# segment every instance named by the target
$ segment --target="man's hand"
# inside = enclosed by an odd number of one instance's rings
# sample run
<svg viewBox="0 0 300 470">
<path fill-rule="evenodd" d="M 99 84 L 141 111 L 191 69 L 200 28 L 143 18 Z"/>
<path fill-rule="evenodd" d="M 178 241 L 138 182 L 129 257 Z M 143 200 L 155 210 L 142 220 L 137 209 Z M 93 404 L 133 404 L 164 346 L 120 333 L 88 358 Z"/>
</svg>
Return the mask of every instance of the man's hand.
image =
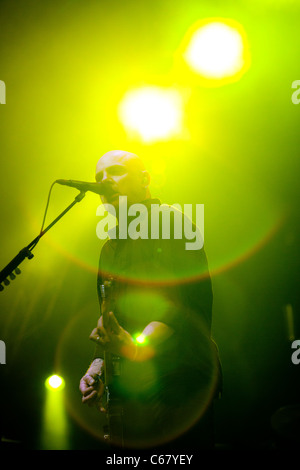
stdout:
<svg viewBox="0 0 300 470">
<path fill-rule="evenodd" d="M 170 337 L 173 333 L 173 329 L 162 322 L 153 321 L 146 326 L 142 333 L 146 340 L 145 344 L 139 345 L 135 342 L 131 335 L 123 328 L 119 324 L 113 313 L 114 312 L 109 312 L 105 329 L 103 325 L 103 317 L 101 316 L 96 327 L 92 332 L 90 336 L 91 340 L 96 342 L 100 347 L 109 352 L 135 361 L 142 361 L 147 360 L 156 355 L 158 347 Z"/>
<path fill-rule="evenodd" d="M 104 385 L 102 381 L 99 377 L 103 363 L 103 361 L 96 359 L 90 367 L 84 376 L 80 379 L 79 389 L 82 395 L 82 403 L 86 404 L 89 406 L 98 406 L 100 411 L 104 412 L 105 410 L 101 404 L 102 397 L 104 392 Z"/>
<path fill-rule="evenodd" d="M 119 324 L 112 311 L 108 313 L 106 328 L 104 328 L 103 321 L 103 317 L 101 316 L 98 322 L 97 327 L 91 332 L 90 339 L 95 342 L 101 346 L 107 351 L 114 354 L 131 359 L 134 359 L 137 351 L 137 346 L 134 341 L 131 335 L 123 328 Z"/>
</svg>

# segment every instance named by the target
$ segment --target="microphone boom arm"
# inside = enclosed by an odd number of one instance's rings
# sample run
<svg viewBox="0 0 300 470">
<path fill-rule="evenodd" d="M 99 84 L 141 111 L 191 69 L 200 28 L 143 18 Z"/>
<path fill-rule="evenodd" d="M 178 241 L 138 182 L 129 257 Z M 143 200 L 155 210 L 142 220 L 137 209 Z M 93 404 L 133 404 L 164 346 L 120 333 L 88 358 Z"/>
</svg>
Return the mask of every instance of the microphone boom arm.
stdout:
<svg viewBox="0 0 300 470">
<path fill-rule="evenodd" d="M 74 205 L 82 200 L 85 196 L 85 191 L 81 191 L 75 198 L 73 202 L 63 211 L 43 230 L 40 233 L 36 238 L 19 252 L 8 264 L 0 273 L 0 291 L 4 290 L 2 283 L 7 286 L 11 283 L 8 278 L 9 276 L 11 280 L 15 279 L 15 274 L 20 274 L 21 272 L 18 266 L 26 259 L 24 258 L 32 259 L 34 255 L 32 253 L 33 249 L 44 234 L 64 216 Z"/>
</svg>

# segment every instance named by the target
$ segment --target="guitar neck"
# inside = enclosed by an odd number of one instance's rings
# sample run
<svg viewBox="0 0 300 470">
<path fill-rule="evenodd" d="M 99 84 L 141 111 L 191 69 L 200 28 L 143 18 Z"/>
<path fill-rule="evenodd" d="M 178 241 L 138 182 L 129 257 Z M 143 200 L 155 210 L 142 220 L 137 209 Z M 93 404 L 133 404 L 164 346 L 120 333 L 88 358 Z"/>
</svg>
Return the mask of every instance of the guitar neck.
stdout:
<svg viewBox="0 0 300 470">
<path fill-rule="evenodd" d="M 115 382 L 121 374 L 121 369 L 120 358 L 104 350 L 104 361 L 105 385 L 107 400 L 107 409 L 108 431 L 107 436 L 111 442 L 120 446 L 123 447 L 124 443 L 123 436 L 123 415 L 122 404 L 119 399 L 115 397 L 114 393 L 112 393 L 111 386 L 114 380 Z M 111 296 L 112 282 L 109 281 L 105 284 L 101 285 L 101 310 L 103 326 L 106 330 L 109 329 L 109 312 L 113 311 L 112 306 Z"/>
</svg>

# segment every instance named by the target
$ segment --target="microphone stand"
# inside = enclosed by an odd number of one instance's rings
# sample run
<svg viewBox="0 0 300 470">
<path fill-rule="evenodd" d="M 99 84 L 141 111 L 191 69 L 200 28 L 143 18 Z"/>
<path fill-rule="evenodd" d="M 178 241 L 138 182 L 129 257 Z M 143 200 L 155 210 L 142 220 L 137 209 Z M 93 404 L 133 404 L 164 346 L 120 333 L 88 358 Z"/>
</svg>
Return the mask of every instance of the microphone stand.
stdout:
<svg viewBox="0 0 300 470">
<path fill-rule="evenodd" d="M 15 280 L 15 274 L 20 275 L 21 271 L 18 266 L 23 262 L 25 258 L 32 259 L 34 255 L 32 254 L 32 250 L 45 233 L 63 217 L 74 205 L 82 200 L 85 196 L 85 191 L 81 191 L 75 198 L 73 202 L 54 220 L 30 243 L 19 252 L 8 264 L 0 273 L 0 291 L 4 290 L 2 283 L 6 286 L 10 285 L 10 280 Z M 10 279 L 9 281 L 8 276 Z"/>
</svg>

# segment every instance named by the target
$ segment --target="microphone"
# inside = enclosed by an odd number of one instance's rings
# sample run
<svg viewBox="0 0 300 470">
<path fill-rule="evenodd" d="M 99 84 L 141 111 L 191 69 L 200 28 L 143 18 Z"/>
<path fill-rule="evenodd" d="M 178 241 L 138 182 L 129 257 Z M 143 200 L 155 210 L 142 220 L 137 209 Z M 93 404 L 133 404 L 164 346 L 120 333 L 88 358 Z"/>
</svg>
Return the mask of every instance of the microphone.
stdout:
<svg viewBox="0 0 300 470">
<path fill-rule="evenodd" d="M 106 191 L 105 190 L 102 183 L 85 182 L 73 180 L 69 180 L 59 179 L 60 180 L 56 180 L 56 183 L 67 186 L 72 187 L 84 192 L 89 191 L 93 192 L 99 195 L 104 195 Z"/>
</svg>

